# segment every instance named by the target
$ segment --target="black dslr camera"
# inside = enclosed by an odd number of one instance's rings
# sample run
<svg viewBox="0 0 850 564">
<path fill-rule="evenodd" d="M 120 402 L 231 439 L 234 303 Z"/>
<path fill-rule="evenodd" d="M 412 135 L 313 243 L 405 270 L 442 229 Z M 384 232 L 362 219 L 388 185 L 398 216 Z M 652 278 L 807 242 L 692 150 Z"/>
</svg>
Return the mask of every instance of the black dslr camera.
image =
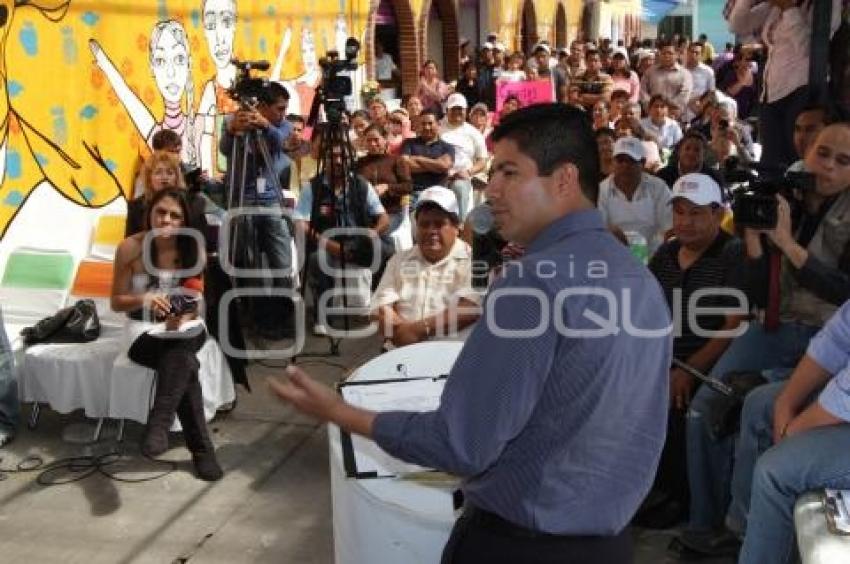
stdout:
<svg viewBox="0 0 850 564">
<path fill-rule="evenodd" d="M 256 78 L 251 75 L 251 70 L 266 71 L 270 68 L 269 62 L 264 60 L 248 61 L 241 61 L 234 58 L 231 62 L 237 69 L 237 75 L 235 80 L 228 92 L 229 97 L 240 104 L 243 108 L 248 107 L 256 107 L 264 92 L 269 83 L 268 79 L 262 78 Z"/>
<path fill-rule="evenodd" d="M 742 187 L 733 192 L 732 210 L 736 226 L 747 227 L 755 229 L 772 229 L 776 227 L 778 219 L 778 211 L 776 195 L 781 195 L 791 204 L 792 218 L 798 214 L 799 203 L 804 193 L 815 189 L 815 176 L 807 172 L 786 172 L 782 176 L 768 180 L 761 179 L 750 170 L 738 167 L 725 169 L 723 176 L 726 183 L 744 183 Z"/>
</svg>

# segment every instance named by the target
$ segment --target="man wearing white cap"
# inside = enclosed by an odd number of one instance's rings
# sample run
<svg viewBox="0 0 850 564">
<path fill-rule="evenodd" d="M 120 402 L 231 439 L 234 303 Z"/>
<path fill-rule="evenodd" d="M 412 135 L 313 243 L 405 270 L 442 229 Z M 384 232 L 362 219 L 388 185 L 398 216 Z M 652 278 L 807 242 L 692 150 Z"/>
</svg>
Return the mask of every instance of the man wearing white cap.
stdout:
<svg viewBox="0 0 850 564">
<path fill-rule="evenodd" d="M 454 93 L 448 97 L 446 106 L 447 110 L 446 118 L 441 130 L 441 140 L 454 146 L 454 163 L 449 172 L 449 188 L 454 192 L 458 203 L 460 220 L 463 222 L 471 208 L 470 204 L 472 196 L 472 177 L 482 171 L 486 165 L 488 155 L 484 137 L 476 128 L 466 121 L 467 107 L 467 101 L 461 93 Z"/>
<path fill-rule="evenodd" d="M 634 137 L 624 137 L 616 141 L 614 148 L 614 172 L 601 183 L 597 205 L 605 221 L 610 225 L 616 226 L 625 232 L 633 231 L 641 234 L 646 240 L 651 254 L 660 244 L 671 225 L 671 214 L 669 206 L 670 190 L 662 180 L 645 172 L 643 166 L 646 156 L 642 142 Z"/>
<path fill-rule="evenodd" d="M 728 338 L 706 336 L 705 332 L 730 331 L 738 327 L 746 313 L 746 300 L 744 292 L 744 261 L 741 241 L 720 228 L 724 213 L 720 186 L 708 175 L 691 172 L 679 178 L 674 184 L 671 198 L 673 238 L 662 245 L 650 260 L 649 268 L 658 280 L 674 318 L 682 320 L 682 326 L 673 343 L 673 357 L 707 374 L 731 342 Z M 680 368 L 670 368 L 670 413 L 666 442 L 654 486 L 654 504 L 639 512 L 636 523 L 654 528 L 666 528 L 674 525 L 687 516 L 689 494 L 687 476 L 685 440 L 685 414 L 698 382 Z M 702 314 L 701 310 L 691 311 L 692 297 L 698 293 L 708 293 L 699 299 L 699 308 L 726 308 L 727 314 Z M 740 299 L 727 295 L 731 288 L 740 291 Z M 722 293 L 711 292 L 713 288 L 722 289 Z"/>
<path fill-rule="evenodd" d="M 469 246 L 458 237 L 459 228 L 458 205 L 454 194 L 444 187 L 434 186 L 422 192 L 415 211 L 416 247 L 394 255 L 389 261 L 372 300 L 373 314 L 385 339 L 385 347 L 407 345 L 439 336 L 451 337 L 477 320 L 480 295 L 473 290 L 471 282 L 472 254 Z"/>
</svg>

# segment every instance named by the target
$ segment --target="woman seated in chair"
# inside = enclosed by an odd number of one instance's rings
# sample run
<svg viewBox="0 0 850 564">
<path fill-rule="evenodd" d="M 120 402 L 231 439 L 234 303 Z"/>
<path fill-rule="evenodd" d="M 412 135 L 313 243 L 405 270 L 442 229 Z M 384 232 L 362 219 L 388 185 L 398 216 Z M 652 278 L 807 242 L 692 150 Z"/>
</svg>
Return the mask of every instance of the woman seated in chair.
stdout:
<svg viewBox="0 0 850 564">
<path fill-rule="evenodd" d="M 155 194 L 165 188 L 173 187 L 185 189 L 184 177 L 178 157 L 167 151 L 154 151 L 144 164 L 142 176 L 143 180 L 143 195 L 128 202 L 127 217 L 125 228 L 125 238 L 145 230 L 145 210 Z"/>
<path fill-rule="evenodd" d="M 127 312 L 131 320 L 128 328 L 130 360 L 157 372 L 157 387 L 142 446 L 142 452 L 149 457 L 158 456 L 168 450 L 168 432 L 176 412 L 199 479 L 210 481 L 221 479 L 223 473 L 216 459 L 214 448 L 206 429 L 201 388 L 198 376 L 200 365 L 196 356 L 207 338 L 205 326 L 197 317 L 197 305 L 192 308 L 192 298 L 198 296 L 187 291 L 200 289 L 202 285 L 198 278 L 184 277 L 186 272 L 199 277 L 203 269 L 203 255 L 196 239 L 188 235 L 175 233 L 175 229 L 190 227 L 189 212 L 184 189 L 164 188 L 153 195 L 147 207 L 144 231 L 126 238 L 119 246 L 116 253 L 111 300 L 112 309 L 119 312 Z"/>
</svg>

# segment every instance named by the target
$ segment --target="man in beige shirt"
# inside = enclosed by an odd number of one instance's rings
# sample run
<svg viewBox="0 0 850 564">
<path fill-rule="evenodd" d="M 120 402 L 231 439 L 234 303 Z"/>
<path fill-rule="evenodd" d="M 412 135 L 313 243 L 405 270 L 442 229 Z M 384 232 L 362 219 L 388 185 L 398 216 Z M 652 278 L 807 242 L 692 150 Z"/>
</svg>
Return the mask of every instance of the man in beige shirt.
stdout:
<svg viewBox="0 0 850 564">
<path fill-rule="evenodd" d="M 479 316 L 480 296 L 471 286 L 472 254 L 469 246 L 458 237 L 459 227 L 458 204 L 453 192 L 445 187 L 433 186 L 421 192 L 415 211 L 416 246 L 409 250 L 395 254 L 390 260 L 372 300 L 373 314 L 385 339 L 385 348 L 410 344 L 436 337 L 456 337 L 457 333 L 475 322 Z"/>
</svg>

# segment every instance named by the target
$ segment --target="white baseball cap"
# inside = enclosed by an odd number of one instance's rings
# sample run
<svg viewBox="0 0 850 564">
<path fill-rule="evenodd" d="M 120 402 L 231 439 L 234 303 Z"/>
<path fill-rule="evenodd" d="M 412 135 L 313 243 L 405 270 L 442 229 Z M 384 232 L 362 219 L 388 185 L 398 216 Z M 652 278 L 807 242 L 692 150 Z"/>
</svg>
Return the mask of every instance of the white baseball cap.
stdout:
<svg viewBox="0 0 850 564">
<path fill-rule="evenodd" d="M 425 202 L 432 202 L 448 213 L 459 215 L 459 208 L 455 194 L 447 188 L 440 186 L 431 186 L 420 193 L 416 206 L 417 211 Z"/>
<path fill-rule="evenodd" d="M 641 161 L 646 159 L 645 149 L 642 142 L 635 137 L 627 136 L 619 139 L 615 142 L 613 150 L 613 156 L 624 155 L 628 156 L 636 161 Z"/>
<path fill-rule="evenodd" d="M 618 47 L 614 49 L 612 53 L 612 57 L 616 55 L 620 55 L 624 57 L 628 62 L 629 58 L 628 52 L 625 47 Z"/>
<path fill-rule="evenodd" d="M 466 109 L 468 106 L 467 101 L 463 94 L 456 92 L 447 97 L 446 108 L 451 109 L 451 108 L 460 107 Z"/>
<path fill-rule="evenodd" d="M 534 48 L 532 52 L 532 53 L 536 53 L 537 51 L 542 50 L 548 55 L 551 54 L 551 50 L 548 44 L 542 43 L 538 43 Z"/>
<path fill-rule="evenodd" d="M 714 179 L 707 175 L 699 173 L 690 173 L 680 177 L 674 184 L 672 190 L 671 202 L 677 198 L 684 198 L 696 205 L 703 206 L 713 204 L 722 204 L 722 195 L 720 187 Z"/>
</svg>

